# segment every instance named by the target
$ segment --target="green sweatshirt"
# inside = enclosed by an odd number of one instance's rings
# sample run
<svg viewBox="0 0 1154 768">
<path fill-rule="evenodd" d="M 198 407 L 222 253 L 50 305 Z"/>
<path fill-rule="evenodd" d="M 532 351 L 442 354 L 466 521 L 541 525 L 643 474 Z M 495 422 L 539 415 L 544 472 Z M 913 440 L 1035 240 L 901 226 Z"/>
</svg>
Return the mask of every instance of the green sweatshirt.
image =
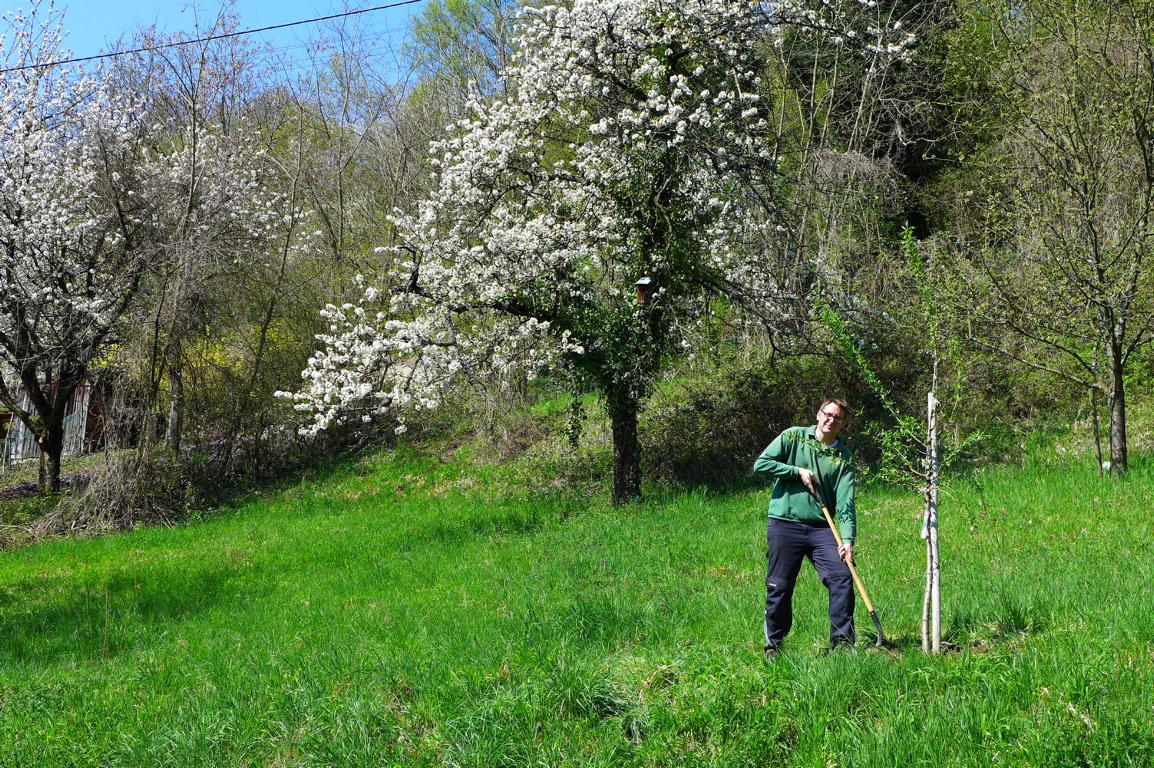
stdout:
<svg viewBox="0 0 1154 768">
<path fill-rule="evenodd" d="M 843 540 L 853 543 L 856 531 L 856 516 L 854 504 L 854 472 L 851 453 L 840 439 L 830 446 L 824 446 L 815 438 L 815 427 L 791 427 L 780 434 L 762 453 L 753 465 L 754 472 L 763 472 L 776 479 L 769 506 L 769 517 L 784 520 L 815 522 L 825 522 L 822 511 L 799 478 L 798 468 L 807 468 L 819 476 L 826 504 L 833 504 L 833 513 Z"/>
</svg>

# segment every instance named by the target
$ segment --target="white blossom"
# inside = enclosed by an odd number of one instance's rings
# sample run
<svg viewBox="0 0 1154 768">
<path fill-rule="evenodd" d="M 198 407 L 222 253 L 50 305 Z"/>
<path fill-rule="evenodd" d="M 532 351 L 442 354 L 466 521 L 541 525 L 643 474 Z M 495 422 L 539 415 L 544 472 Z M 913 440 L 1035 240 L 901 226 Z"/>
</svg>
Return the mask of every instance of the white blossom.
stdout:
<svg viewBox="0 0 1154 768">
<path fill-rule="evenodd" d="M 302 389 L 291 396 L 312 421 L 305 431 L 317 431 L 346 414 L 432 408 L 457 372 L 479 368 L 539 370 L 561 359 L 584 369 L 604 387 L 628 387 L 640 398 L 663 353 L 681 349 L 680 330 L 718 295 L 771 314 L 781 297 L 765 251 L 783 238 L 773 202 L 781 149 L 767 119 L 773 114 L 762 87 L 767 43 L 790 28 L 807 35 L 834 30 L 843 39 L 851 38 L 851 10 L 860 15 L 859 0 L 769 3 L 740 0 L 575 0 L 571 4 L 524 8 L 513 63 L 504 76 L 506 97 L 486 101 L 473 95 L 464 118 L 449 127 L 447 138 L 431 145 L 434 190 L 413 208 L 393 215 L 400 242 L 385 255 L 393 270 L 363 284 L 363 305 L 388 305 L 379 322 L 355 305 L 324 310 L 331 327 L 302 375 Z M 648 307 L 637 306 L 632 283 L 644 275 L 654 279 L 659 289 Z M 895 44 L 886 34 L 873 34 L 862 55 L 880 55 Z"/>
<path fill-rule="evenodd" d="M 49 395 L 78 382 L 94 362 L 135 297 L 146 269 L 175 254 L 215 242 L 244 243 L 245 249 L 227 255 L 247 262 L 268 252 L 267 244 L 283 235 L 285 218 L 300 218 L 281 197 L 269 193 L 256 167 L 259 151 L 255 146 L 206 132 L 195 143 L 148 120 L 140 95 L 115 91 L 105 73 L 61 65 L 19 69 L 25 65 L 69 58 L 60 46 L 61 28 L 49 4 L 47 25 L 37 13 L 45 7 L 35 2 L 31 13 L 8 13 L 6 33 L 0 39 L 0 59 L 8 70 L 0 75 L 0 226 L 0 399 L 12 409 L 17 385 Z M 48 407 L 34 402 L 37 412 Z"/>
</svg>

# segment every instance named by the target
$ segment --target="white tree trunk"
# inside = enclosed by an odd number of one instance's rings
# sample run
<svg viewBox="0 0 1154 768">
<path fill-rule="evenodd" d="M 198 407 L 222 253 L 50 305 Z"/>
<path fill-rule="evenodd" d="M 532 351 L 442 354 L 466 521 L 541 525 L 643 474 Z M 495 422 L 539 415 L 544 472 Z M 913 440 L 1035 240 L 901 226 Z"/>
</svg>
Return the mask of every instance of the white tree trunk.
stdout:
<svg viewBox="0 0 1154 768">
<path fill-rule="evenodd" d="M 926 505 L 923 523 L 922 536 L 926 543 L 926 579 L 922 621 L 922 647 L 925 652 L 939 653 L 941 649 L 940 563 L 938 541 L 938 500 L 939 468 L 937 438 L 937 422 L 936 407 L 938 403 L 932 390 L 928 393 L 927 411 L 926 476 L 925 495 Z"/>
</svg>

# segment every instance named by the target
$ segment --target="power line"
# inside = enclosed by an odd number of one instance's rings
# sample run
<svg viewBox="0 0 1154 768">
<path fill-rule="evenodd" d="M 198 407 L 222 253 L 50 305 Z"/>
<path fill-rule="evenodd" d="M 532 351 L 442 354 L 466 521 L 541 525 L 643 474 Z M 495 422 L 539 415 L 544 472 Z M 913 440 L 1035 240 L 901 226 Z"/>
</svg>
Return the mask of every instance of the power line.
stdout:
<svg viewBox="0 0 1154 768">
<path fill-rule="evenodd" d="M 248 35 L 326 21 L 416 4 L 424 0 L 400 0 L 389 4 L 353 10 L 335 14 L 257 28 L 206 36 L 195 39 L 172 42 L 159 45 L 62 60 L 38 63 L 0 69 L 0 75 L 10 73 L 104 59 L 171 48 Z"/>
</svg>

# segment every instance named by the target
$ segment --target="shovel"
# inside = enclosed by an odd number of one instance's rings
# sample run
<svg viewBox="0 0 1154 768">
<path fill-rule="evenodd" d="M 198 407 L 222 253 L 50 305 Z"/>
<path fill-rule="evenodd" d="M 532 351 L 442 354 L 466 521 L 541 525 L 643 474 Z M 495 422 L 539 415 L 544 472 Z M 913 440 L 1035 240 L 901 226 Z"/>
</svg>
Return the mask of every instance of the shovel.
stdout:
<svg viewBox="0 0 1154 768">
<path fill-rule="evenodd" d="M 874 624 L 877 632 L 876 647 L 883 648 L 884 634 L 880 620 L 854 564 L 851 557 L 844 561 L 848 567 L 855 584 Z M 839 548 L 844 545 L 838 529 L 820 493 L 813 493 L 815 500 L 822 509 L 823 514 L 834 536 Z M 821 478 L 818 474 L 818 486 L 821 487 Z"/>
</svg>

